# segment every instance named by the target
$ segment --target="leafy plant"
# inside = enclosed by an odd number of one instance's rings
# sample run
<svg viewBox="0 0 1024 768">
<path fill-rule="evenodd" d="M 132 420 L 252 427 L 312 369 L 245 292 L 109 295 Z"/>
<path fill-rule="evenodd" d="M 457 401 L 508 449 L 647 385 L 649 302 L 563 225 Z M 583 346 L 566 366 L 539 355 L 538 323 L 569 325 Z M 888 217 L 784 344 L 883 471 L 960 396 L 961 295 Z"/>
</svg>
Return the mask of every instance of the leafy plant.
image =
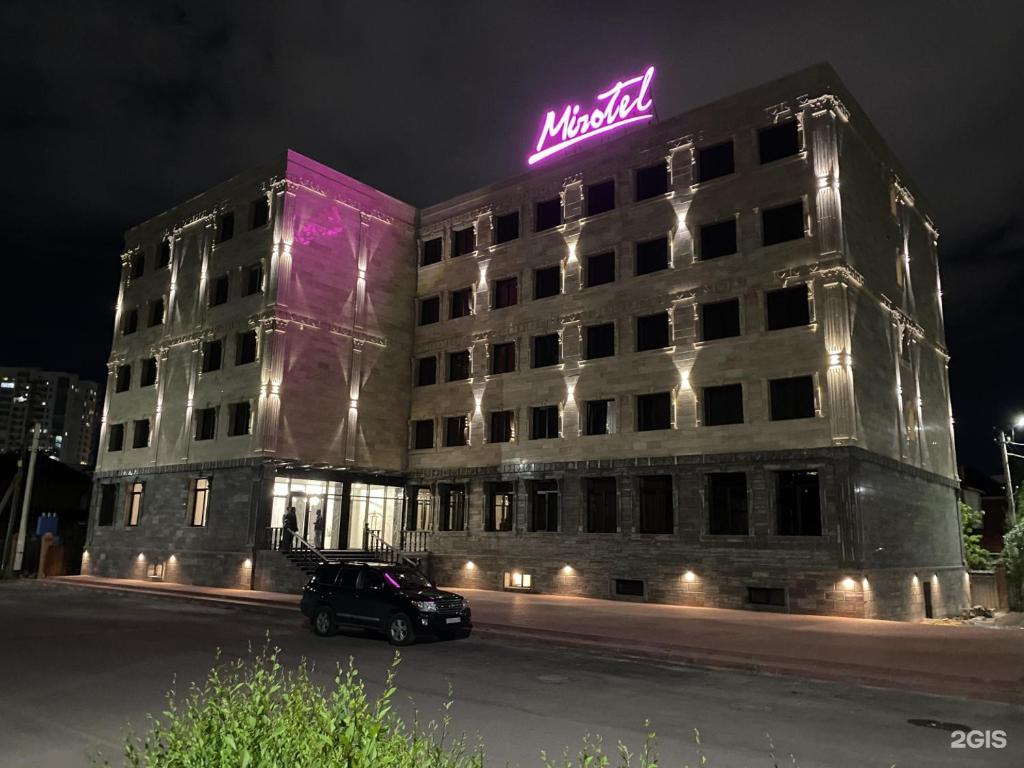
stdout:
<svg viewBox="0 0 1024 768">
<path fill-rule="evenodd" d="M 1004 537 L 1004 548 L 1002 554 L 1002 560 L 1006 570 L 1009 589 L 1009 606 L 1011 610 L 1019 611 L 1024 610 L 1024 518 L 1020 518 Z"/>
<path fill-rule="evenodd" d="M 969 505 L 964 502 L 960 502 L 960 509 L 965 557 L 968 568 L 972 570 L 986 570 L 990 568 L 992 563 L 992 554 L 981 545 L 982 535 L 973 531 L 981 528 L 985 514 L 983 510 L 975 510 Z"/>
</svg>

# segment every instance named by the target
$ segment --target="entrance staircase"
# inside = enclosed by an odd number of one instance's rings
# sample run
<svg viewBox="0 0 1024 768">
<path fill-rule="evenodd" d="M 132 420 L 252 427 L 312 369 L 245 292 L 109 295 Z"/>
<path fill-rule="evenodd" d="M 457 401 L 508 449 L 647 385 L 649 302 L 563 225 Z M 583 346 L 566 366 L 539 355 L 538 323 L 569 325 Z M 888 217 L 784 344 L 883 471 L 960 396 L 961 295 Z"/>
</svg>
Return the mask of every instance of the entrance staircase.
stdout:
<svg viewBox="0 0 1024 768">
<path fill-rule="evenodd" d="M 308 576 L 312 575 L 318 565 L 324 562 L 367 561 L 372 561 L 377 559 L 371 551 L 366 549 L 332 549 L 316 550 L 303 546 L 280 552 L 289 562 Z"/>
</svg>

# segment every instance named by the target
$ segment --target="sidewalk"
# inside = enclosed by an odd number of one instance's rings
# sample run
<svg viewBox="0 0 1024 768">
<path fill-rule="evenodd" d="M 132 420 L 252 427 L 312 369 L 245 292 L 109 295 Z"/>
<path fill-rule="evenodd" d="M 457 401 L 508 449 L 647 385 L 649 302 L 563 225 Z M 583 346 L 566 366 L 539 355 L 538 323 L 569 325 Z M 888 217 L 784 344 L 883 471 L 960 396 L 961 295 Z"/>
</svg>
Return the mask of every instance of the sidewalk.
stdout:
<svg viewBox="0 0 1024 768">
<path fill-rule="evenodd" d="M 905 689 L 937 694 L 1024 704 L 1024 630 L 935 625 L 623 602 L 583 598 L 458 589 L 471 602 L 475 629 L 484 636 L 495 635 L 590 649 L 620 656 L 653 659 L 704 666 Z M 78 576 L 50 579 L 45 582 L 119 591 L 137 592 L 294 611 L 300 598 L 296 595 Z"/>
</svg>

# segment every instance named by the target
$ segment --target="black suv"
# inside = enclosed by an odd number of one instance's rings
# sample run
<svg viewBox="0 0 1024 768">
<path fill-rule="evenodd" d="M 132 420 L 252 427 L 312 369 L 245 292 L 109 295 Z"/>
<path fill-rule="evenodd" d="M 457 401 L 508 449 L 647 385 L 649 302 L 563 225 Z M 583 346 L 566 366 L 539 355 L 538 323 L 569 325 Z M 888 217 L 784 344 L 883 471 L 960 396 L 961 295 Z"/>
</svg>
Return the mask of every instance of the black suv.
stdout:
<svg viewBox="0 0 1024 768">
<path fill-rule="evenodd" d="M 406 645 L 414 641 L 417 634 L 431 634 L 445 639 L 468 635 L 472 627 L 468 601 L 456 594 L 436 589 L 421 573 L 411 567 L 386 563 L 345 562 L 320 564 L 304 588 L 300 605 L 302 613 L 309 618 L 316 635 L 327 636 L 333 634 L 339 624 L 382 631 L 393 645 Z"/>
</svg>

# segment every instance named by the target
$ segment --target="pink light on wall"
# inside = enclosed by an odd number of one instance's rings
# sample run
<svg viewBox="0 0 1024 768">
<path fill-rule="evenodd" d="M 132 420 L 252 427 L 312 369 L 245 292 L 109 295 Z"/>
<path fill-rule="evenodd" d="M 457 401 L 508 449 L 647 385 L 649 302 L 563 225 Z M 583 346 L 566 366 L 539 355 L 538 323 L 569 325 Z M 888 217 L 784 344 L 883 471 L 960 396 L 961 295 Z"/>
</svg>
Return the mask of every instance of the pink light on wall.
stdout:
<svg viewBox="0 0 1024 768">
<path fill-rule="evenodd" d="M 650 88 L 655 69 L 652 65 L 641 75 L 617 83 L 596 96 L 596 105 L 588 112 L 581 112 L 580 104 L 566 105 L 560 112 L 548 111 L 545 117 L 536 146 L 536 151 L 527 160 L 532 165 L 577 143 L 633 123 L 651 119 L 653 115 L 653 102 L 650 96 Z"/>
</svg>

